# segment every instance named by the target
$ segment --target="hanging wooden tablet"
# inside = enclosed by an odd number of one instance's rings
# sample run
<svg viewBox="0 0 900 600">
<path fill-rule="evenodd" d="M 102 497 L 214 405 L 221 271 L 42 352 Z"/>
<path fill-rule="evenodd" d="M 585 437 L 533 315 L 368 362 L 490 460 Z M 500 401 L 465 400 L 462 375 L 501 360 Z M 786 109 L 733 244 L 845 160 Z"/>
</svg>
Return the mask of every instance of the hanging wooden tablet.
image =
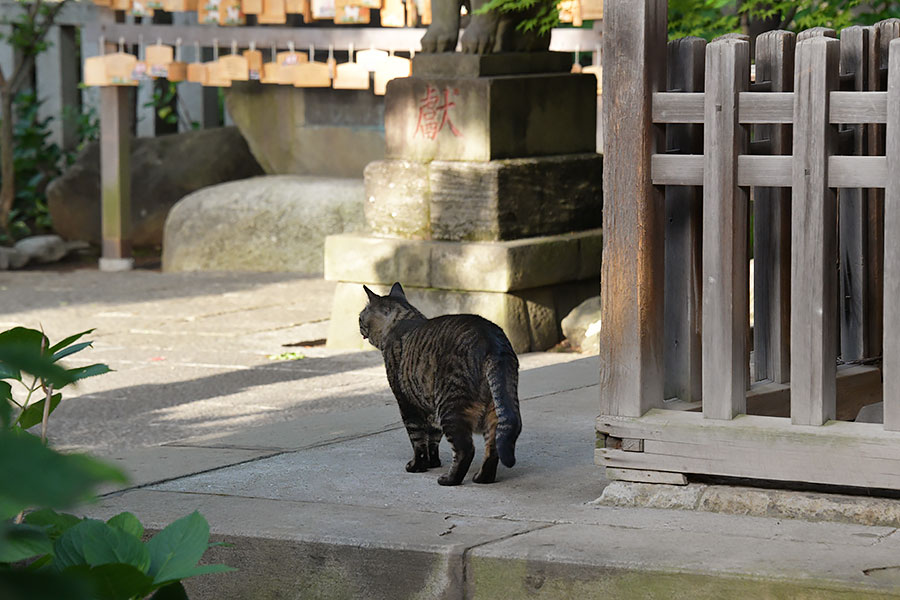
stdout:
<svg viewBox="0 0 900 600">
<path fill-rule="evenodd" d="M 119 10 L 130 11 L 132 3 L 131 0 L 111 0 L 110 7 L 113 10 Z"/>
<path fill-rule="evenodd" d="M 405 9 L 403 0 L 384 0 L 380 15 L 381 25 L 384 27 L 405 27 Z"/>
<path fill-rule="evenodd" d="M 423 25 L 427 25 L 431 24 L 432 20 L 431 0 L 420 0 L 417 4 L 417 8 L 420 12 L 421 22 Z"/>
<path fill-rule="evenodd" d="M 263 0 L 242 0 L 241 4 L 243 13 L 249 15 L 257 15 L 263 13 Z"/>
<path fill-rule="evenodd" d="M 197 14 L 198 23 L 203 24 L 211 24 L 218 25 L 219 23 L 221 0 L 199 0 Z"/>
<path fill-rule="evenodd" d="M 285 0 L 285 9 L 288 14 L 302 14 L 304 10 L 303 4 L 304 4 L 303 0 Z"/>
<path fill-rule="evenodd" d="M 223 77 L 231 81 L 245 81 L 249 80 L 249 63 L 245 57 L 237 53 L 237 44 L 233 40 L 231 54 L 220 57 L 218 61 L 220 71 Z"/>
<path fill-rule="evenodd" d="M 375 71 L 379 65 L 388 59 L 389 55 L 386 51 L 369 48 L 369 49 L 358 52 L 356 56 L 356 62 L 371 72 Z"/>
<path fill-rule="evenodd" d="M 386 86 L 389 81 L 396 78 L 407 77 L 411 76 L 411 60 L 406 58 L 391 55 L 377 67 L 374 74 L 374 93 L 377 95 L 384 95 L 386 91 Z"/>
<path fill-rule="evenodd" d="M 353 47 L 350 44 L 349 53 L 350 62 L 336 65 L 333 86 L 336 89 L 369 89 L 370 78 L 369 77 L 369 71 L 364 67 L 353 61 L 354 57 Z"/>
<path fill-rule="evenodd" d="M 181 38 L 177 38 L 174 53 L 174 60 L 168 64 L 166 78 L 171 82 L 178 82 L 186 80 L 187 64 L 181 60 Z"/>
<path fill-rule="evenodd" d="M 335 0 L 310 0 L 312 16 L 314 20 L 330 20 L 335 18 Z"/>
<path fill-rule="evenodd" d="M 357 6 L 370 9 L 379 10 L 382 8 L 382 0 L 347 0 L 346 3 L 352 6 Z"/>
<path fill-rule="evenodd" d="M 585 20 L 603 20 L 603 0 L 581 0 L 581 4 L 582 18 Z"/>
<path fill-rule="evenodd" d="M 348 0 L 335 0 L 335 9 L 334 24 L 366 24 L 370 22 L 370 9 L 347 4 Z"/>
<path fill-rule="evenodd" d="M 310 47 L 308 62 L 298 64 L 294 73 L 295 77 L 293 85 L 296 87 L 331 87 L 331 79 L 329 75 L 329 69 L 326 63 L 315 61 L 314 47 Z"/>
<path fill-rule="evenodd" d="M 177 12 L 198 11 L 198 0 L 163 0 L 164 8 L 166 11 L 173 12 Z"/>
<path fill-rule="evenodd" d="M 153 17 L 153 10 L 149 8 L 145 0 L 132 0 L 131 3 L 130 14 L 135 17 Z"/>
<path fill-rule="evenodd" d="M 406 23 L 407 27 L 416 27 L 418 23 L 418 17 L 417 8 L 414 0 L 405 0 L 406 16 Z"/>
<path fill-rule="evenodd" d="M 243 56 L 248 62 L 248 74 L 250 80 L 260 80 L 262 75 L 263 67 L 263 59 L 262 52 L 255 49 L 255 45 L 252 41 L 249 49 L 243 52 Z"/>
<path fill-rule="evenodd" d="M 231 80 L 227 78 L 222 65 L 219 61 L 213 61 L 211 62 L 205 63 L 207 71 L 207 77 L 203 85 L 209 87 L 231 87 Z"/>
<path fill-rule="evenodd" d="M 168 73 L 168 67 L 174 60 L 174 49 L 170 46 L 161 44 L 158 39 L 157 44 L 148 46 L 145 51 L 145 58 L 150 76 L 155 77 L 167 77 Z"/>
<path fill-rule="evenodd" d="M 85 86 L 103 86 L 109 84 L 106 73 L 105 56 L 88 57 L 84 62 L 83 73 L 84 78 L 83 82 Z"/>
<path fill-rule="evenodd" d="M 135 68 L 138 61 L 136 56 L 120 51 L 115 53 L 103 56 L 104 63 L 107 82 L 110 85 L 123 85 L 134 86 L 138 85 L 138 81 L 133 77 Z"/>
<path fill-rule="evenodd" d="M 261 24 L 284 24 L 286 21 L 286 9 L 285 0 L 263 0 L 263 12 L 257 15 L 257 22 Z"/>
<path fill-rule="evenodd" d="M 247 22 L 245 16 L 241 10 L 241 0 L 220 0 L 219 13 L 219 24 L 226 26 L 236 26 L 243 25 Z"/>
</svg>

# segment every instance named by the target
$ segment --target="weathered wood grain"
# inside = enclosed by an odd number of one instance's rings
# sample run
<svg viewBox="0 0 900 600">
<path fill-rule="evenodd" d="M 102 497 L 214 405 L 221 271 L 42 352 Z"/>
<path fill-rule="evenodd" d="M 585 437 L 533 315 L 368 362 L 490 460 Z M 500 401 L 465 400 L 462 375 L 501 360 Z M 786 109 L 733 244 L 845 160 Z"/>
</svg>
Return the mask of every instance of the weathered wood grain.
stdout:
<svg viewBox="0 0 900 600">
<path fill-rule="evenodd" d="M 701 372 L 700 297 L 701 281 L 702 191 L 701 187 L 667 186 L 666 192 L 665 270 L 664 361 L 665 379 L 664 392 L 665 398 L 676 398 L 688 402 L 698 401 L 701 396 Z M 690 37 L 668 42 L 667 51 L 668 77 L 667 88 L 674 91 L 703 92 L 706 41 L 702 38 Z M 691 124 L 669 124 L 666 129 L 666 152 L 672 154 L 703 154 L 702 126 Z"/>
<path fill-rule="evenodd" d="M 624 481 L 644 483 L 649 483 L 673 485 L 687 485 L 687 480 L 686 476 L 680 473 L 647 470 L 629 469 L 625 469 L 613 467 L 606 468 L 606 476 L 609 481 Z"/>
<path fill-rule="evenodd" d="M 746 411 L 745 391 L 748 386 L 749 362 L 747 343 L 747 325 L 749 317 L 748 226 L 748 189 L 738 185 L 737 156 L 748 152 L 749 132 L 738 122 L 738 94 L 749 87 L 749 42 L 740 39 L 726 38 L 708 44 L 706 58 L 704 145 L 703 210 L 703 255 L 702 328 L 703 413 L 706 418 L 729 419 Z"/>
<path fill-rule="evenodd" d="M 652 93 L 664 90 L 666 81 L 665 52 L 667 37 L 667 5 L 665 0 L 608 0 L 605 5 L 604 65 L 603 74 L 604 91 L 603 114 L 605 141 L 603 222 L 605 231 L 602 264 L 601 304 L 604 321 L 600 343 L 600 409 L 603 414 L 636 416 L 663 402 L 664 218 L 664 193 L 651 182 L 651 155 L 663 151 L 664 138 L 662 129 L 653 125 L 651 118 Z"/>
<path fill-rule="evenodd" d="M 132 128 L 131 117 L 134 111 L 133 98 L 133 88 L 126 86 L 107 86 L 101 88 L 100 141 L 101 169 L 101 212 L 102 258 L 111 259 L 127 259 L 132 257 L 131 238 L 130 198 L 131 186 L 131 170 L 130 163 Z"/>
<path fill-rule="evenodd" d="M 743 177 L 751 171 L 765 172 L 752 191 L 754 211 L 754 369 L 757 381 L 769 379 L 777 383 L 787 382 L 790 377 L 790 237 L 791 217 L 790 194 L 790 161 L 786 155 L 791 155 L 791 129 L 790 125 L 760 124 L 753 129 L 755 139 L 770 141 L 770 153 L 778 156 L 739 157 L 738 184 L 752 185 Z M 787 31 L 769 31 L 757 37 L 756 44 L 756 82 L 769 82 L 772 92 L 766 94 L 788 105 L 789 123 L 793 121 L 793 84 L 795 35 Z M 786 165 L 781 170 L 782 177 L 777 177 L 777 165 Z M 747 113 L 742 104 L 742 122 Z M 742 93 L 741 102 L 750 96 Z"/>
<path fill-rule="evenodd" d="M 792 188 L 791 335 L 791 417 L 793 423 L 801 425 L 821 425 L 835 416 L 835 394 L 837 283 L 836 194 L 828 185 L 828 157 L 835 151 L 836 130 L 828 121 L 829 92 L 838 88 L 840 42 L 826 36 L 814 36 L 797 43 L 796 53 Z"/>
<path fill-rule="evenodd" d="M 889 181 L 885 191 L 884 222 L 885 227 L 884 290 L 887 297 L 896 301 L 884 303 L 884 376 L 883 380 L 884 424 L 885 430 L 900 431 L 900 304 L 896 300 L 900 295 L 900 39 L 893 39 L 889 45 L 888 116 L 886 138 L 886 158 Z"/>
</svg>

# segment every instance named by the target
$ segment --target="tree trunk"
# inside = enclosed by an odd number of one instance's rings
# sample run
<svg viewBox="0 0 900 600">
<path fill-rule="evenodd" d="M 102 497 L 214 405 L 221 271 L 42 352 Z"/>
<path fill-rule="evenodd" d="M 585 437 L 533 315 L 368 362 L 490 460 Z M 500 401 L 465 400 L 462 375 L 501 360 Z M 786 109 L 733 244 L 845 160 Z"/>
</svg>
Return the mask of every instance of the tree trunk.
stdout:
<svg viewBox="0 0 900 600">
<path fill-rule="evenodd" d="M 4 89 L 0 89 L 0 231 L 9 234 L 9 217 L 13 206 L 15 195 L 15 176 L 13 152 L 13 133 L 14 121 L 12 92 L 4 85 Z"/>
</svg>

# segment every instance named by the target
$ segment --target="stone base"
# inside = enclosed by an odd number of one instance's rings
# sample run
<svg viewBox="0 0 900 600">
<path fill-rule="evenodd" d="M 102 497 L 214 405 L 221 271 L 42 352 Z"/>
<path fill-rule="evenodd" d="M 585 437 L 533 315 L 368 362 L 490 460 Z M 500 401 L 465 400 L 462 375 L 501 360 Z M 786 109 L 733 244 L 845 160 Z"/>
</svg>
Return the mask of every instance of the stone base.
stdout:
<svg viewBox="0 0 900 600">
<path fill-rule="evenodd" d="M 474 161 L 434 161 L 427 163 L 399 160 L 384 160 L 370 163 L 365 170 L 366 197 L 365 212 L 368 227 L 375 233 L 409 238 L 450 240 L 455 241 L 508 240 L 540 235 L 548 235 L 600 227 L 602 210 L 602 154 L 579 154 L 482 162 Z"/>
<path fill-rule="evenodd" d="M 502 75 L 513 75 L 543 73 L 566 73 L 571 70 L 572 60 L 570 53 L 545 51 L 547 52 L 514 52 L 483 54 L 470 54 L 453 52 L 437 53 L 418 52 L 412 60 L 412 74 L 416 77 L 478 77 Z"/>
<path fill-rule="evenodd" d="M 475 313 L 493 321 L 503 328 L 517 352 L 546 350 L 561 340 L 560 321 L 570 310 L 589 297 L 598 295 L 602 233 L 598 230 L 501 242 L 457 242 L 412 240 L 353 234 L 328 236 L 325 247 L 325 278 L 339 282 L 336 290 L 327 342 L 329 348 L 370 349 L 358 332 L 358 315 L 367 302 L 362 284 L 384 294 L 396 280 L 401 282 L 411 302 L 429 317 L 458 313 Z"/>
<path fill-rule="evenodd" d="M 404 290 L 411 303 L 429 317 L 450 314 L 472 313 L 480 315 L 497 324 L 504 330 L 517 353 L 547 350 L 562 340 L 559 322 L 570 310 L 585 299 L 599 294 L 599 277 L 507 293 L 451 290 L 417 287 L 404 285 Z M 327 338 L 327 348 L 364 350 L 373 348 L 359 333 L 358 315 L 368 302 L 361 282 L 339 282 L 336 288 Z M 388 294 L 391 285 L 367 284 L 374 292 Z"/>
</svg>

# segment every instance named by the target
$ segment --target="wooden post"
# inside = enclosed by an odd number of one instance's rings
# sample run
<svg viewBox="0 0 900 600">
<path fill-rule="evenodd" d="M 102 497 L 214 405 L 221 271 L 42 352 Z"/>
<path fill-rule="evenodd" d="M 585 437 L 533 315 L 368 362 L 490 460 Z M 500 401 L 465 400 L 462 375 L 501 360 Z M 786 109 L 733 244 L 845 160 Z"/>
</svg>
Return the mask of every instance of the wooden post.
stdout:
<svg viewBox="0 0 900 600">
<path fill-rule="evenodd" d="M 786 188 L 755 187 L 753 191 L 754 203 L 754 345 L 755 375 L 757 380 L 769 379 L 777 383 L 787 383 L 790 378 L 790 229 L 791 218 L 790 190 Z M 795 35 L 787 31 L 768 31 L 756 39 L 756 82 L 770 82 L 771 92 L 788 92 L 793 91 Z M 771 155 L 791 155 L 791 125 L 755 125 L 754 136 L 755 140 L 769 140 Z"/>
<path fill-rule="evenodd" d="M 651 154 L 662 152 L 664 141 L 661 127 L 653 126 L 651 113 L 652 93 L 664 90 L 666 75 L 667 4 L 665 0 L 608 0 L 605 4 L 605 17 L 603 87 L 604 91 L 603 114 L 605 140 L 603 221 L 605 229 L 601 281 L 601 304 L 604 317 L 600 348 L 600 378 L 601 412 L 606 415 L 639 416 L 650 408 L 663 406 L 663 345 L 664 193 L 651 183 Z"/>
<path fill-rule="evenodd" d="M 738 100 L 740 92 L 748 90 L 750 65 L 748 40 L 731 37 L 715 40 L 707 46 L 704 113 L 703 266 L 702 325 L 703 414 L 705 418 L 729 419 L 746 411 L 746 384 L 749 365 L 747 353 L 747 332 L 749 313 L 749 280 L 747 275 L 748 217 L 748 189 L 737 185 L 737 156 L 747 153 L 749 140 L 746 129 L 738 121 Z"/>
<path fill-rule="evenodd" d="M 701 250 L 702 222 L 702 187 L 666 186 L 665 191 L 666 213 L 665 251 L 665 356 L 665 398 L 676 397 L 685 402 L 699 401 L 701 397 L 701 370 L 700 299 L 702 260 Z M 706 40 L 696 37 L 688 37 L 668 42 L 668 91 L 703 92 Z M 666 129 L 666 153 L 703 154 L 702 126 L 697 124 L 669 124 Z"/>
<path fill-rule="evenodd" d="M 101 271 L 130 270 L 133 265 L 131 242 L 130 199 L 130 166 L 131 132 L 133 109 L 133 88 L 128 86 L 106 86 L 101 89 L 101 133 L 101 189 L 102 253 L 99 265 Z"/>
<path fill-rule="evenodd" d="M 887 297 L 894 299 L 900 297 L 900 39 L 893 39 L 889 46 L 888 104 L 886 146 L 886 154 L 888 179 L 885 191 L 884 221 L 885 233 L 884 289 Z M 884 344 L 883 369 L 884 428 L 889 430 L 900 431 L 900 305 L 894 301 L 884 304 Z"/>
<path fill-rule="evenodd" d="M 869 312 L 866 303 L 866 289 L 868 233 L 868 216 L 865 190 L 861 188 L 843 188 L 838 191 L 839 203 L 840 309 L 840 351 L 843 361 L 863 359 L 866 355 Z M 868 31 L 866 27 L 854 26 L 843 30 L 841 36 L 841 75 L 853 76 L 852 90 L 862 91 L 866 89 L 868 70 Z M 864 155 L 866 149 L 865 124 L 844 125 L 844 130 L 853 132 L 853 143 L 852 154 L 858 156 Z"/>
<path fill-rule="evenodd" d="M 797 44 L 795 85 L 792 175 L 791 352 L 791 416 L 793 424 L 820 425 L 835 417 L 837 308 L 836 193 L 827 184 L 829 156 L 835 152 L 836 130 L 829 122 L 830 92 L 839 89 L 840 42 L 830 37 L 810 37 Z"/>
</svg>

